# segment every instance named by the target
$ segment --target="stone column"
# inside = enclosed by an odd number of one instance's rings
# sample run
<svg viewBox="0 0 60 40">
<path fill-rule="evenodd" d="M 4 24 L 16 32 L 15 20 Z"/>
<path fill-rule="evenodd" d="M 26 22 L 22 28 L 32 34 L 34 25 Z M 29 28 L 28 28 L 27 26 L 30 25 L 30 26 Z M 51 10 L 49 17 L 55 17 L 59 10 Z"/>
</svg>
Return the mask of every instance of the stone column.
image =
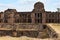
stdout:
<svg viewBox="0 0 60 40">
<path fill-rule="evenodd" d="M 14 23 L 15 20 L 14 15 L 13 13 L 8 16 L 11 18 L 8 18 L 8 23 Z"/>
<path fill-rule="evenodd" d="M 31 15 L 32 23 L 35 23 L 35 14 L 33 12 Z"/>
<path fill-rule="evenodd" d="M 4 13 L 2 11 L 1 16 L 1 20 L 2 18 L 1 22 L 4 23 Z"/>
<path fill-rule="evenodd" d="M 46 22 L 46 13 L 44 11 L 42 14 L 42 23 L 45 24 Z"/>
<path fill-rule="evenodd" d="M 26 21 L 28 24 L 28 15 L 27 13 Z"/>
</svg>

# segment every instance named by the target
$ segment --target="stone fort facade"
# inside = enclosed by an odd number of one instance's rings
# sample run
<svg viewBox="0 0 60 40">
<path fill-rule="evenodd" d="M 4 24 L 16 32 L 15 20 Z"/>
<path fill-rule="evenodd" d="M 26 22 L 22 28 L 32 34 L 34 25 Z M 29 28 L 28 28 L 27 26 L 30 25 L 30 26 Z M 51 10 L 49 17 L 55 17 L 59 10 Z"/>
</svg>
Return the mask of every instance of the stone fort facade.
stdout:
<svg viewBox="0 0 60 40">
<path fill-rule="evenodd" d="M 35 3 L 34 8 L 32 12 L 17 12 L 16 9 L 8 9 L 3 12 L 0 12 L 0 36 L 4 35 L 17 36 L 24 36 L 33 37 L 42 38 L 46 38 L 50 37 L 48 38 L 55 37 L 57 38 L 58 37 L 57 33 L 53 30 L 52 31 L 52 27 L 51 29 L 50 26 L 44 24 L 47 23 L 60 23 L 60 12 L 51 12 L 45 11 L 44 6 L 44 4 L 40 2 L 36 2 L 38 3 Z"/>
<path fill-rule="evenodd" d="M 53 12 L 45 11 L 44 6 L 45 5 L 41 2 L 38 2 L 34 4 L 34 9 L 30 12 L 17 12 L 16 9 L 8 9 L 3 12 L 0 12 L 0 23 L 60 23 L 60 12 Z"/>
</svg>

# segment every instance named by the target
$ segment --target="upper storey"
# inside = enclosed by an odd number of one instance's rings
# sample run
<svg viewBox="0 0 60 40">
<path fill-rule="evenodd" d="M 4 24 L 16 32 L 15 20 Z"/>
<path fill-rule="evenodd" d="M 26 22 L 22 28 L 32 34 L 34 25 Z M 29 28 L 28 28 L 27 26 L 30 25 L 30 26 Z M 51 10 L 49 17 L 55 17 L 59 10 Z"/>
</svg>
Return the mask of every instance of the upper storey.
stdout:
<svg viewBox="0 0 60 40">
<path fill-rule="evenodd" d="M 37 2 L 36 4 L 35 2 L 34 9 L 40 9 L 44 8 L 44 4 L 41 2 Z"/>
<path fill-rule="evenodd" d="M 34 11 L 40 12 L 44 11 L 44 4 L 42 2 L 38 2 L 34 4 Z"/>
</svg>

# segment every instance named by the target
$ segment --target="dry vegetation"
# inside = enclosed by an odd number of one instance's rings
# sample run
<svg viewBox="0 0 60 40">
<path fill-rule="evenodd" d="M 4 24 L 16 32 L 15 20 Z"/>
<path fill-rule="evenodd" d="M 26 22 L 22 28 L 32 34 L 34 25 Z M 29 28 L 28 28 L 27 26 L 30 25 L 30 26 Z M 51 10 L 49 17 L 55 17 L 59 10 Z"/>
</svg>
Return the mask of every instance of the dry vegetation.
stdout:
<svg viewBox="0 0 60 40">
<path fill-rule="evenodd" d="M 55 30 L 59 35 L 60 33 L 60 24 L 58 23 L 52 23 L 47 25 L 50 25 L 51 28 Z"/>
</svg>

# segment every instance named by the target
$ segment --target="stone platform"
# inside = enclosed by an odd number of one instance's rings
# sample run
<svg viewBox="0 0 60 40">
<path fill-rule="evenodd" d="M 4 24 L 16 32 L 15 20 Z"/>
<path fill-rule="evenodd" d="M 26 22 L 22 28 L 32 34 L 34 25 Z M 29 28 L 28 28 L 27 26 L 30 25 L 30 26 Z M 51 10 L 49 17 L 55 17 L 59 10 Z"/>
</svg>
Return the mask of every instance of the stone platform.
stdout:
<svg viewBox="0 0 60 40">
<path fill-rule="evenodd" d="M 51 28 L 49 28 L 51 27 L 45 24 L 30 24 L 26 23 L 28 24 L 24 23 L 26 24 L 15 23 L 13 24 L 3 23 L 1 24 L 0 25 L 0 34 L 4 35 L 17 36 L 26 36 L 31 37 L 44 38 L 57 38 L 58 37 L 55 31 Z"/>
</svg>

